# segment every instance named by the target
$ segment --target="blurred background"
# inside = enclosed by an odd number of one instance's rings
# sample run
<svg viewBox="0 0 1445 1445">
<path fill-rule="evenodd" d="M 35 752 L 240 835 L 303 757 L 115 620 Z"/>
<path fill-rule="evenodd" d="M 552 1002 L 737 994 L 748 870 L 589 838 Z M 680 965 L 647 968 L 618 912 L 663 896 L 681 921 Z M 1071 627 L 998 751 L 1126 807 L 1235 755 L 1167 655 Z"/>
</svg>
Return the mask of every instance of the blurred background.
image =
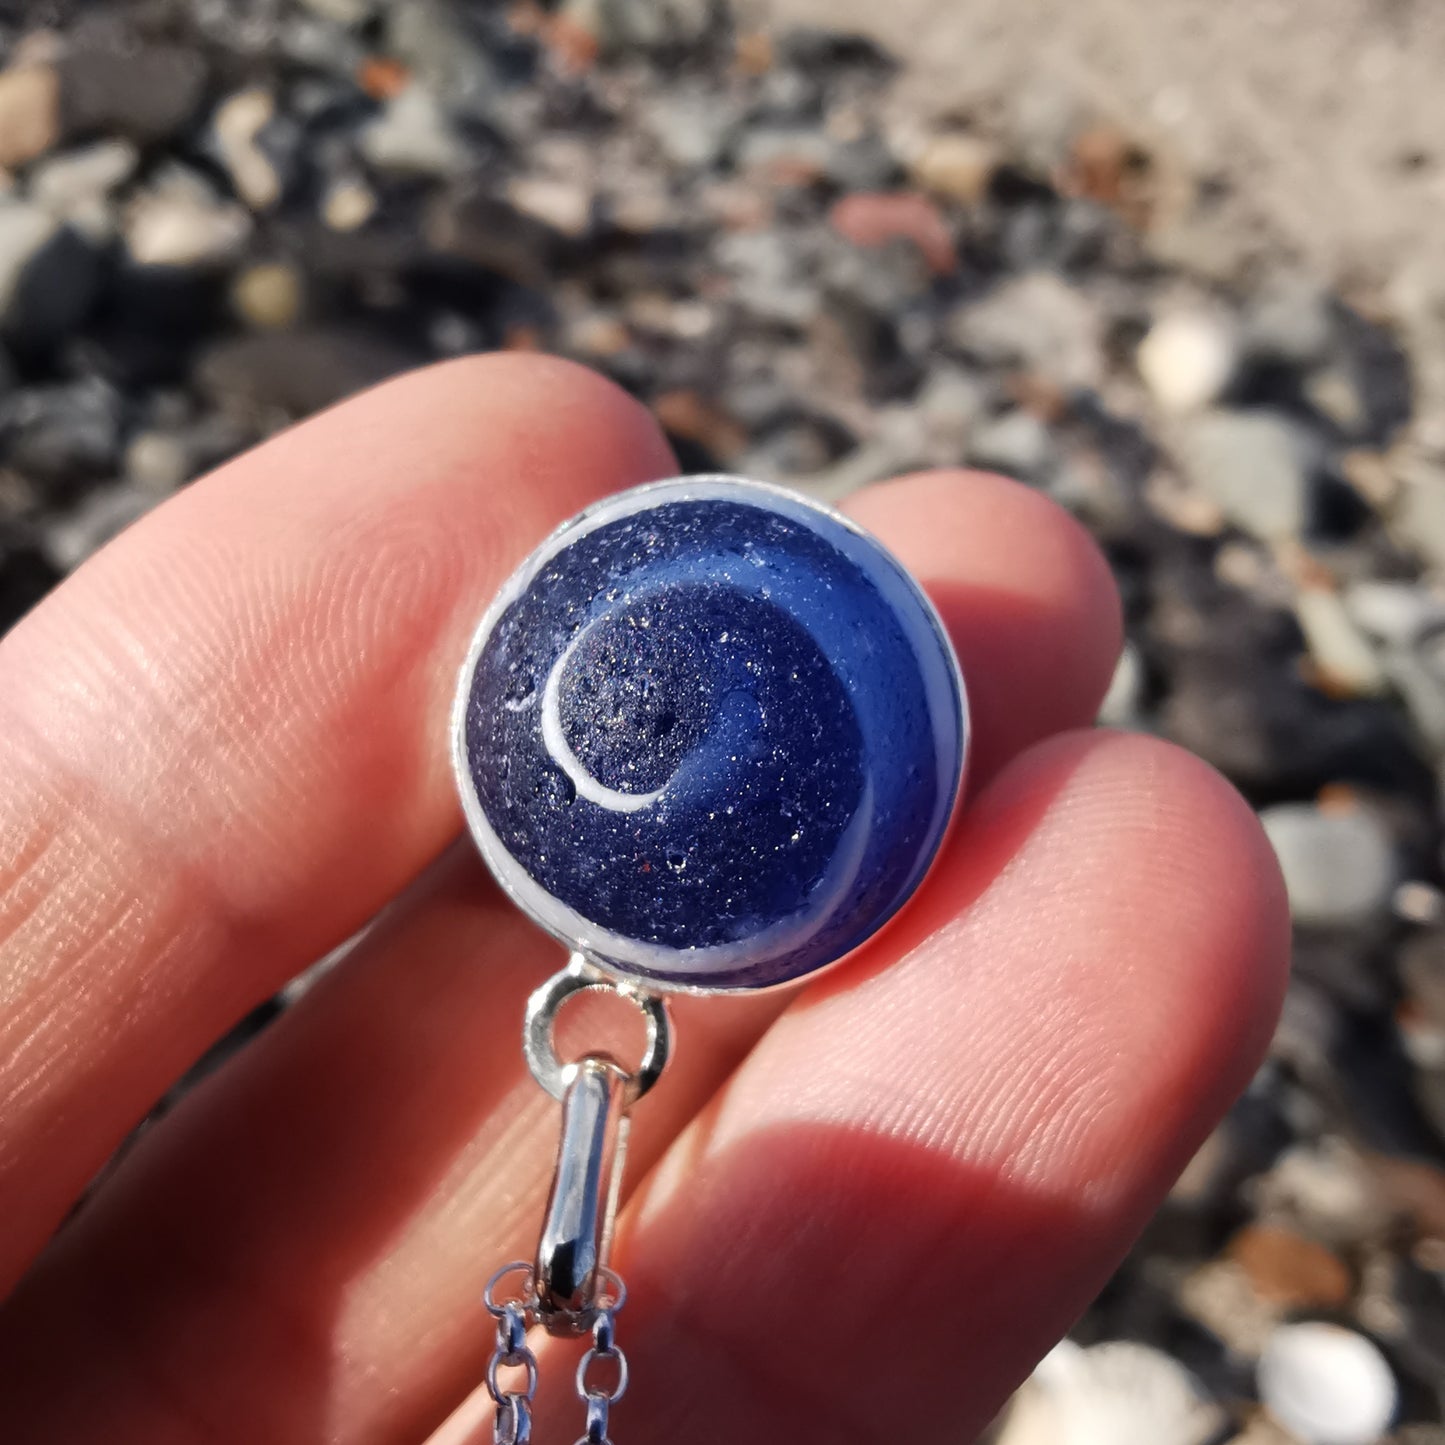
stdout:
<svg viewBox="0 0 1445 1445">
<path fill-rule="evenodd" d="M 1445 919 L 1438 787 L 1445 747 L 1445 252 L 1445 12 L 1430 0 L 889 0 L 575 0 L 462 5 L 435 0 L 152 0 L 0 5 L 0 631 L 98 546 L 199 472 L 353 390 L 426 360 L 484 348 L 550 349 L 596 366 L 652 405 L 688 469 L 724 469 L 795 484 L 830 500 L 903 468 L 966 462 L 1023 477 L 1082 517 L 1112 558 L 1127 608 L 1129 639 L 1104 720 L 1172 737 L 1221 768 L 1259 809 L 1284 864 L 1297 926 L 1295 980 L 1270 1060 L 1073 1338 L 1045 1362 L 999 1430 L 1007 1445 L 1445 1445 Z"/>
</svg>

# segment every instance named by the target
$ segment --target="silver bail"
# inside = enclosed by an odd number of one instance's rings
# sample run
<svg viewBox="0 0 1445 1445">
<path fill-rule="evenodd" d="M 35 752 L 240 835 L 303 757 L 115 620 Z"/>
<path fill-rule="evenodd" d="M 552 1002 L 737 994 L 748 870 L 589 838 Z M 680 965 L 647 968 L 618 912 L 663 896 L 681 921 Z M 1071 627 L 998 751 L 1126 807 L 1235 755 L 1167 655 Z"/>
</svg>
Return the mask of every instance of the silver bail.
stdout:
<svg viewBox="0 0 1445 1445">
<path fill-rule="evenodd" d="M 538 1312 L 551 1333 L 578 1334 L 590 1328 L 597 1300 L 600 1276 L 606 1268 L 618 1198 L 628 1127 L 624 1097 L 629 1075 L 606 1055 L 592 1055 L 579 1062 L 563 1096 L 561 1133 L 556 1166 L 537 1252 L 535 1282 Z"/>
</svg>

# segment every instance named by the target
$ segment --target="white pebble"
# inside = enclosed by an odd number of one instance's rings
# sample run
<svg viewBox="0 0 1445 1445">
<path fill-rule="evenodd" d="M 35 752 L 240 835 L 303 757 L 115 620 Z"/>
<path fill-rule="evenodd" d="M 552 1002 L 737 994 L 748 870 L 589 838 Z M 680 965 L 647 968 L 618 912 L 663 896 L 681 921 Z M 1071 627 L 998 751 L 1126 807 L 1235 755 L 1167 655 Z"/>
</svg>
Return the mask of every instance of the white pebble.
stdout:
<svg viewBox="0 0 1445 1445">
<path fill-rule="evenodd" d="M 1340 594 L 1331 588 L 1306 586 L 1300 589 L 1294 600 L 1294 610 L 1314 662 L 1333 686 L 1351 695 L 1372 695 L 1383 691 L 1386 681 L 1383 669 L 1371 645 L 1355 622 Z"/>
<path fill-rule="evenodd" d="M 30 197 L 60 219 L 69 222 L 92 238 L 105 240 L 113 233 L 113 222 L 108 203 L 110 195 L 130 179 L 139 164 L 139 149 L 128 140 L 112 138 L 49 158 L 37 164 L 29 176 Z"/>
<path fill-rule="evenodd" d="M 330 229 L 341 232 L 347 232 L 358 229 L 371 219 L 377 208 L 377 197 L 359 178 L 343 177 L 334 182 L 327 191 L 322 204 L 323 219 Z"/>
<path fill-rule="evenodd" d="M 1345 604 L 1356 624 L 1373 636 L 1388 644 L 1405 647 L 1414 644 L 1425 629 L 1445 621 L 1445 605 L 1419 584 L 1370 580 L 1354 584 L 1345 592 Z"/>
<path fill-rule="evenodd" d="M 1276 1420 L 1307 1445 L 1372 1445 L 1388 1430 L 1398 1405 L 1398 1390 L 1390 1367 L 1378 1349 L 1362 1335 L 1335 1325 L 1313 1322 L 1283 1326 L 1274 1333 L 1258 1365 L 1258 1384 L 1262 1400 Z"/>
<path fill-rule="evenodd" d="M 1178 414 L 1202 409 L 1219 400 L 1236 371 L 1239 353 L 1238 329 L 1225 316 L 1203 309 L 1180 310 L 1162 316 L 1152 327 L 1139 346 L 1136 358 L 1139 374 L 1161 408 Z"/>
<path fill-rule="evenodd" d="M 280 198 L 281 182 L 275 167 L 257 142 L 257 137 L 275 115 L 275 99 L 268 90 L 255 88 L 232 95 L 217 108 L 213 123 L 216 145 L 239 196 L 254 210 L 268 209 Z"/>
<path fill-rule="evenodd" d="M 470 160 L 466 147 L 450 123 L 437 99 L 424 86 L 413 83 L 390 100 L 382 114 L 370 122 L 362 132 L 360 146 L 365 158 L 380 170 L 401 173 L 440 176 L 454 175 L 468 168 Z"/>
<path fill-rule="evenodd" d="M 586 233 L 591 223 L 592 195 L 584 186 L 545 177 L 517 177 L 510 182 L 507 189 L 508 198 L 518 211 L 537 219 L 568 236 L 579 237 Z"/>
<path fill-rule="evenodd" d="M 191 468 L 191 459 L 183 443 L 176 437 L 166 432 L 153 430 L 137 433 L 126 449 L 124 469 L 127 479 L 144 492 L 164 495 L 176 489 L 189 479 Z"/>
<path fill-rule="evenodd" d="M 1368 921 L 1387 907 L 1397 880 L 1397 864 L 1391 840 L 1373 814 L 1361 807 L 1325 811 L 1312 805 L 1293 803 L 1269 807 L 1259 816 L 1281 865 L 1293 917 L 1302 924 L 1317 926 L 1347 926 Z"/>
<path fill-rule="evenodd" d="M 1199 1382 L 1182 1365 L 1156 1349 L 1132 1342 L 1114 1342 L 1083 1349 L 1065 1340 L 1046 1357 L 1017 1396 L 996 1445 L 1205 1445 L 1216 1438 L 1225 1420 L 1221 1408 L 1208 1398 Z"/>
<path fill-rule="evenodd" d="M 132 202 L 126 222 L 127 247 L 138 264 L 185 267 L 215 264 L 231 258 L 243 248 L 253 226 L 248 211 L 236 204 L 219 200 L 201 177 L 175 166 Z"/>
<path fill-rule="evenodd" d="M 1138 652 L 1132 643 L 1126 642 L 1120 654 L 1111 683 L 1101 704 L 1097 720 L 1103 726 L 1117 728 L 1137 727 L 1144 682 L 1143 664 Z"/>
</svg>

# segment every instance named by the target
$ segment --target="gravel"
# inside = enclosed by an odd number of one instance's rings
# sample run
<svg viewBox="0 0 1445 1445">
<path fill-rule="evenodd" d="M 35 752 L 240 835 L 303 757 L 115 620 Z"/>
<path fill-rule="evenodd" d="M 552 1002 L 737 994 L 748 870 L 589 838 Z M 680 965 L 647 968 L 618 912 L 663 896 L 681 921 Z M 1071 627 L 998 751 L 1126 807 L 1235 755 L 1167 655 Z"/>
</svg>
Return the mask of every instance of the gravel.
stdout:
<svg viewBox="0 0 1445 1445">
<path fill-rule="evenodd" d="M 1330 1445 L 1388 1429 L 1396 1445 L 1440 1445 L 1445 1384 L 1445 890 L 1439 789 L 1445 773 L 1445 269 L 1425 265 L 1379 289 L 1358 278 L 1346 294 L 1287 254 L 1268 254 L 1119 116 L 1100 117 L 1036 84 L 938 121 L 907 109 L 897 63 L 869 41 L 823 29 L 761 33 L 714 0 L 572 0 L 553 6 L 472 7 L 425 0 L 258 0 L 232 5 L 53 6 L 53 29 L 0 38 L 0 630 L 11 624 L 94 549 L 196 475 L 293 421 L 402 369 L 474 348 L 548 348 L 597 366 L 655 410 L 689 470 L 732 468 L 834 498 L 912 466 L 991 465 L 1052 494 L 1092 529 L 1116 569 L 1129 635 L 1104 718 L 1181 742 L 1223 770 L 1261 814 L 1285 870 L 1296 926 L 1297 972 L 1269 1061 L 1113 1281 L 1021 1399 L 1009 1440 L 1189 1443 L 1195 1439 Z M 1324 1311 L 1341 1337 L 1299 1335 Z M 1320 1420 L 1309 1412 L 1328 1390 L 1347 1390 Z"/>
</svg>

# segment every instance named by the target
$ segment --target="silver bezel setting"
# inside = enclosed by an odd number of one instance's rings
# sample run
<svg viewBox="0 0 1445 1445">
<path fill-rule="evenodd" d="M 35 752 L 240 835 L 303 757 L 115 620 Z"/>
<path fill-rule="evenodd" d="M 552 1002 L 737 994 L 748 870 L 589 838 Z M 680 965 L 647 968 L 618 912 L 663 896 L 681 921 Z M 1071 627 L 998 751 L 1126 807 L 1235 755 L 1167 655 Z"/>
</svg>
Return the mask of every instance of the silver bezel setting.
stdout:
<svg viewBox="0 0 1445 1445">
<path fill-rule="evenodd" d="M 545 932 L 602 973 L 640 992 L 683 996 L 751 996 L 794 989 L 811 982 L 858 955 L 898 920 L 935 870 L 961 813 L 959 805 L 968 775 L 972 736 L 966 684 L 948 632 L 926 592 L 899 561 L 894 564 L 934 627 L 951 670 L 961 742 L 959 766 L 943 829 L 929 864 L 905 900 L 876 931 L 849 952 L 798 977 L 764 985 L 717 986 L 659 978 L 649 973 L 636 972 L 593 954 L 581 939 L 566 934 L 538 912 L 510 879 L 503 858 L 516 864 L 484 814 L 467 758 L 466 725 L 474 669 L 500 617 L 561 549 L 566 539 L 590 528 L 646 509 L 659 492 L 668 492 L 678 500 L 708 499 L 719 491 L 732 498 L 738 488 L 772 497 L 821 516 L 887 552 L 873 535 L 835 508 L 791 489 L 722 473 L 663 479 L 600 499 L 555 528 L 530 553 L 504 583 L 480 619 L 460 670 L 451 715 L 451 759 L 468 829 L 484 861 L 507 897 Z M 623 499 L 637 504 L 616 510 Z"/>
</svg>

